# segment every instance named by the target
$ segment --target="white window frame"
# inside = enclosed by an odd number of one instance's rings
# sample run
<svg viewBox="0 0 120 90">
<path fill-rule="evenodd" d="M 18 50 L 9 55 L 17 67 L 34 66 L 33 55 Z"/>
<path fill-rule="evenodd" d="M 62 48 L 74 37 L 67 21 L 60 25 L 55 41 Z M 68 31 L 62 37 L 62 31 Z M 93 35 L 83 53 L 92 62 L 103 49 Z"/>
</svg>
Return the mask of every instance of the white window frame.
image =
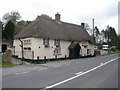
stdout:
<svg viewBox="0 0 120 90">
<path fill-rule="evenodd" d="M 61 48 L 55 48 L 54 51 L 54 55 L 61 55 Z"/>
<path fill-rule="evenodd" d="M 31 45 L 31 39 L 27 39 L 29 40 L 23 40 L 23 44 L 26 45 Z"/>
<path fill-rule="evenodd" d="M 54 45 L 60 45 L 60 40 L 59 39 L 55 39 L 54 41 Z"/>
<path fill-rule="evenodd" d="M 91 55 L 91 49 L 87 49 L 87 55 Z"/>
<path fill-rule="evenodd" d="M 49 45 L 49 38 L 43 38 L 43 45 Z"/>
<path fill-rule="evenodd" d="M 89 45 L 89 42 L 87 41 L 82 41 L 82 45 L 85 46 Z"/>
<path fill-rule="evenodd" d="M 80 55 L 82 55 L 82 49 L 80 49 Z"/>
</svg>

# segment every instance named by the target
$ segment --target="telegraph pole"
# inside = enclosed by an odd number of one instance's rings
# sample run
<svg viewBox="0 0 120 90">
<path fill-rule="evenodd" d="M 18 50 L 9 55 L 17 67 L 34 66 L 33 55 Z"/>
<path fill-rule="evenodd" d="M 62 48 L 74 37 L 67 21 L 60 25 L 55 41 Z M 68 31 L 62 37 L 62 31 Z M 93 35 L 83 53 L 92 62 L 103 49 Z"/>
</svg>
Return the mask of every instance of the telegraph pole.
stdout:
<svg viewBox="0 0 120 90">
<path fill-rule="evenodd" d="M 19 37 L 19 40 L 21 43 L 20 47 L 21 45 L 22 55 L 22 65 L 23 63 L 24 56 L 23 47 L 23 42 Z"/>
<path fill-rule="evenodd" d="M 93 20 L 93 39 L 95 42 L 94 31 L 94 17 Z"/>
</svg>

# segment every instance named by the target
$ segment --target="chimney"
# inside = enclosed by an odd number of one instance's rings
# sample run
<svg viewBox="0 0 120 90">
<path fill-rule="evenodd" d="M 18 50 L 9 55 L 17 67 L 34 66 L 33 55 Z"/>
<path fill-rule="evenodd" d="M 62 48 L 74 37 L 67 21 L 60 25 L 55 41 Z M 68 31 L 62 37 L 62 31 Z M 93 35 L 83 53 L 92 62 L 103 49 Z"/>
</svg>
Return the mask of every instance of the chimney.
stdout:
<svg viewBox="0 0 120 90">
<path fill-rule="evenodd" d="M 85 23 L 81 23 L 81 27 L 85 28 Z"/>
<path fill-rule="evenodd" d="M 57 11 L 57 14 L 55 14 L 55 19 L 56 21 L 60 21 L 60 16 L 61 16 Z"/>
</svg>

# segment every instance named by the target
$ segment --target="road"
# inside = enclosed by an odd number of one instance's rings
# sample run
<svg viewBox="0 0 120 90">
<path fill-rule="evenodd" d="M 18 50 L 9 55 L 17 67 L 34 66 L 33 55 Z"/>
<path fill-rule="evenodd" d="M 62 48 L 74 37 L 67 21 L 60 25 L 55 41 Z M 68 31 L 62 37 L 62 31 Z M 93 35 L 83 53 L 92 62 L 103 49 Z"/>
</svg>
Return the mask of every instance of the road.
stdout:
<svg viewBox="0 0 120 90">
<path fill-rule="evenodd" d="M 51 64 L 46 64 L 40 65 L 41 69 L 37 68 L 36 70 L 30 71 L 26 71 L 19 73 L 12 74 L 7 76 L 3 76 L 2 80 L 2 84 L 3 88 L 40 88 L 44 89 L 55 88 L 118 88 L 118 54 L 114 54 L 114 55 L 105 56 L 101 56 L 81 59 L 68 60 L 52 62 Z"/>
</svg>

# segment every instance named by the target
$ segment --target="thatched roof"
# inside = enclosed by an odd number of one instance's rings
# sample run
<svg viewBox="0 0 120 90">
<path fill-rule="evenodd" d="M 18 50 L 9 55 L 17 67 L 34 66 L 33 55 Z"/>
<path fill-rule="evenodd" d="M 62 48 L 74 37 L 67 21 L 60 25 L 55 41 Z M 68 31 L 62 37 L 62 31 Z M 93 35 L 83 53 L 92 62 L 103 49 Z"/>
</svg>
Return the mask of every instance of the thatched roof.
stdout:
<svg viewBox="0 0 120 90">
<path fill-rule="evenodd" d="M 81 48 L 79 44 L 80 43 L 74 42 L 72 42 L 68 48 L 69 49 L 74 49 L 76 46 Z"/>
<path fill-rule="evenodd" d="M 15 36 L 14 39 L 23 38 L 33 37 L 38 38 L 42 38 L 57 39 L 63 40 L 76 41 L 82 41 L 87 40 L 92 43 L 93 43 L 93 41 L 91 37 L 87 32 L 85 29 L 78 25 L 68 23 L 54 20 L 50 19 L 42 18 L 44 17 L 40 17 L 34 21 L 30 24 L 24 29 Z"/>
</svg>

